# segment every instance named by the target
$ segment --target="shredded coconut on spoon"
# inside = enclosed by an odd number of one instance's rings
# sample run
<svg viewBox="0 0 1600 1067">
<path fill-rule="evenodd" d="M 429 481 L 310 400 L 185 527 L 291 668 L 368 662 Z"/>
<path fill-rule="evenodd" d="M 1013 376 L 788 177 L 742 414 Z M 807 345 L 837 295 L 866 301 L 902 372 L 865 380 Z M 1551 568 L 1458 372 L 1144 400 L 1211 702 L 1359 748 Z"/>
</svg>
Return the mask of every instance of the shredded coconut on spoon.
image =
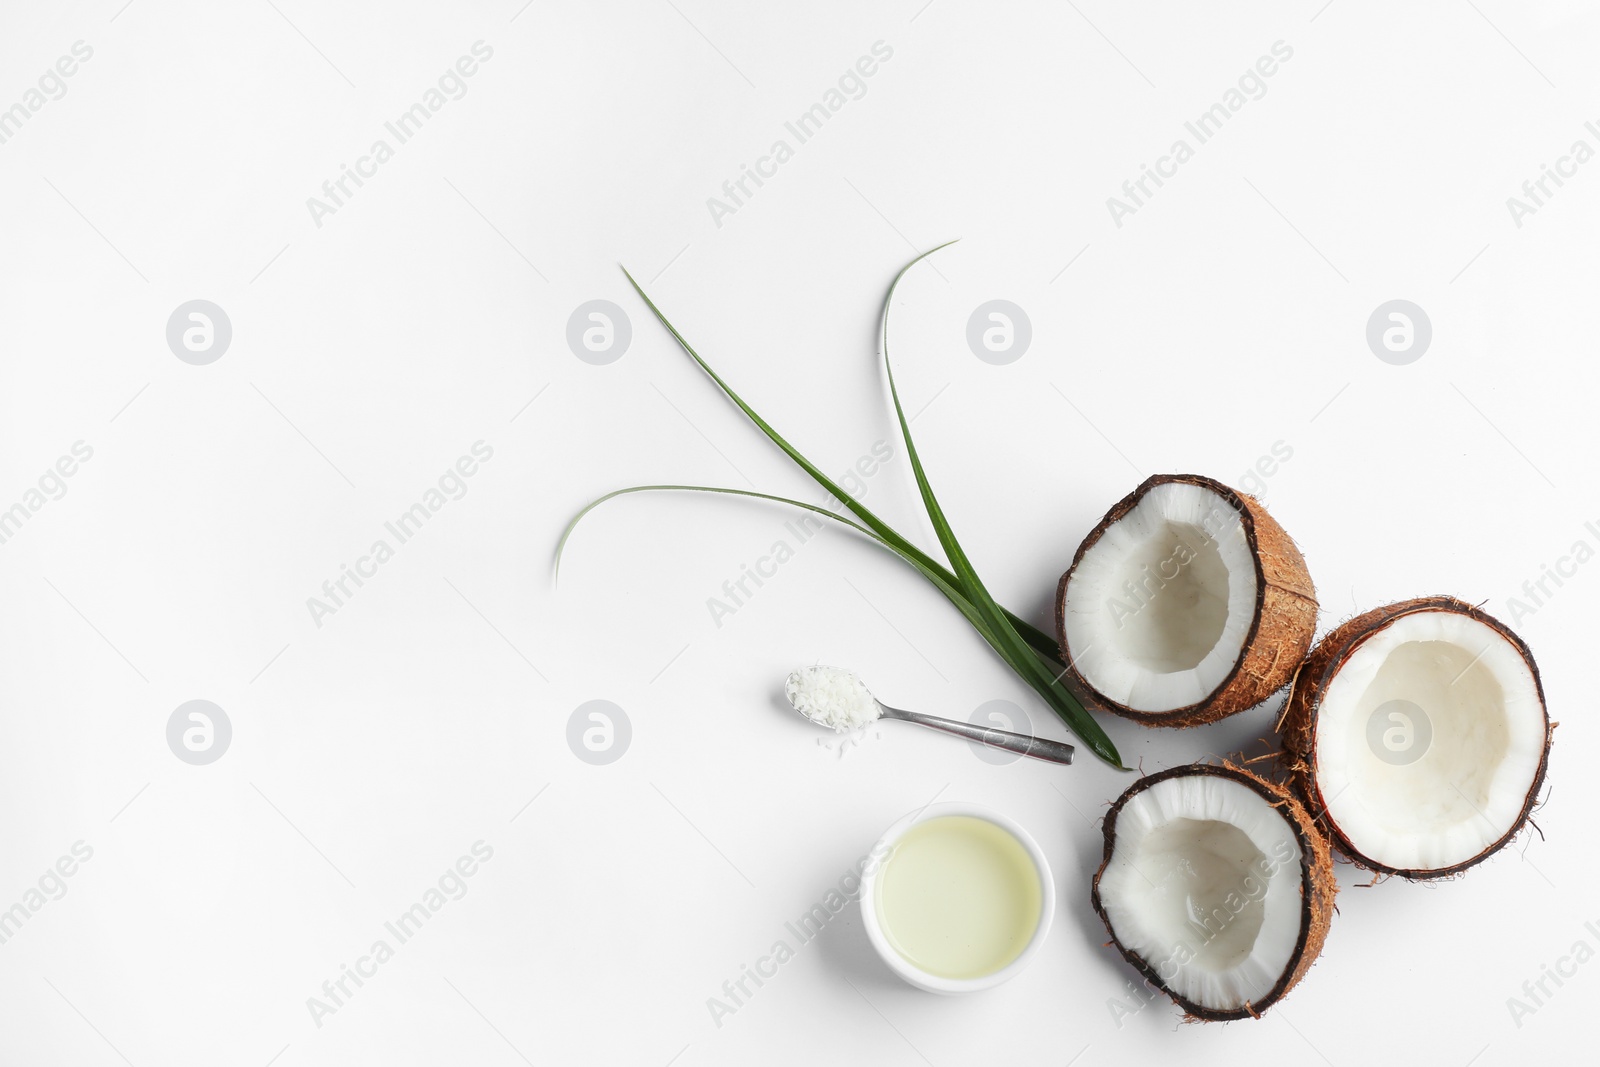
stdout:
<svg viewBox="0 0 1600 1067">
<path fill-rule="evenodd" d="M 847 669 L 816 665 L 798 669 L 789 675 L 785 684 L 785 694 L 794 708 L 813 722 L 842 733 L 861 728 L 877 720 L 882 713 L 879 704 L 858 677 Z"/>
</svg>

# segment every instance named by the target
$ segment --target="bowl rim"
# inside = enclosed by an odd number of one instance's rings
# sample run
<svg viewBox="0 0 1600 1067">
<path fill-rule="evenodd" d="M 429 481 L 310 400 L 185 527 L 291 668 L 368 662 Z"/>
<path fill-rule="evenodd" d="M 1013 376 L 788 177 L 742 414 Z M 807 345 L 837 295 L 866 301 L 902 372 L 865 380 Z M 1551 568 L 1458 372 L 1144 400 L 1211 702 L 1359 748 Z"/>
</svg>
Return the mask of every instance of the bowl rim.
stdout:
<svg viewBox="0 0 1600 1067">
<path fill-rule="evenodd" d="M 939 994 L 959 994 L 983 991 L 1004 983 L 1025 969 L 1041 948 L 1050 931 L 1056 906 L 1056 890 L 1050 865 L 1041 847 L 1028 831 L 1008 815 L 979 804 L 956 801 L 926 805 L 901 817 L 882 834 L 870 854 L 879 859 L 862 876 L 859 902 L 868 940 L 890 970 L 912 985 Z M 1032 860 L 1041 887 L 1040 917 L 1032 937 L 1015 959 L 997 971 L 976 978 L 958 979 L 931 974 L 904 958 L 889 942 L 877 916 L 876 899 L 878 875 L 898 841 L 914 826 L 948 816 L 968 816 L 986 820 L 1011 834 L 1022 846 Z"/>
</svg>

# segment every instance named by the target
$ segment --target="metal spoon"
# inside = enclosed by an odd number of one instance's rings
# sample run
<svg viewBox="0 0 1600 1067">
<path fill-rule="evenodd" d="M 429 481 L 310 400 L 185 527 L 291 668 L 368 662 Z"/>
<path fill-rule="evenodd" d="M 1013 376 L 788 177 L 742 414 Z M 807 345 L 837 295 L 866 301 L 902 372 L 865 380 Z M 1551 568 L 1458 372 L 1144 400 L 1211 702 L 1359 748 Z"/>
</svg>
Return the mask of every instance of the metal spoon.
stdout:
<svg viewBox="0 0 1600 1067">
<path fill-rule="evenodd" d="M 805 670 L 830 670 L 845 674 L 877 707 L 879 718 L 898 719 L 935 729 L 995 748 L 1063 765 L 1071 764 L 1075 749 L 1071 744 L 890 707 L 877 700 L 853 674 L 836 668 L 806 668 Z M 809 721 L 826 726 L 831 724 L 806 709 L 804 697 L 786 686 L 786 694 L 793 708 Z"/>
<path fill-rule="evenodd" d="M 949 733 L 995 748 L 1059 764 L 1071 764 L 1075 749 L 1071 744 L 933 716 L 887 706 L 879 702 L 882 717 L 911 722 Z"/>
</svg>

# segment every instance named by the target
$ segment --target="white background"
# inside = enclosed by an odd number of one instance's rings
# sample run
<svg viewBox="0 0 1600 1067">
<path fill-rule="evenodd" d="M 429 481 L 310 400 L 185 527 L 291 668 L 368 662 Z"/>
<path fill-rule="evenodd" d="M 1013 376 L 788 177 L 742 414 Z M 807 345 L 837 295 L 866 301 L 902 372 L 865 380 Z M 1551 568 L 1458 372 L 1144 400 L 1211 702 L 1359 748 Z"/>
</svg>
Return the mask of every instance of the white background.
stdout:
<svg viewBox="0 0 1600 1067">
<path fill-rule="evenodd" d="M 884 286 L 912 251 L 963 238 L 909 276 L 895 314 L 900 382 L 930 474 L 957 531 L 998 597 L 1047 628 L 1056 579 L 1100 514 L 1148 473 L 1193 470 L 1236 484 L 1279 441 L 1292 450 L 1261 494 L 1308 556 L 1328 626 L 1362 608 L 1447 591 L 1499 614 L 1600 519 L 1592 465 L 1600 163 L 1589 164 L 1518 227 L 1505 202 L 1600 120 L 1600 14 L 1575 1 L 1166 5 L 933 3 L 718 5 L 705 0 L 423 4 L 106 0 L 3 7 L 0 108 L 15 104 L 80 39 L 94 54 L 0 149 L 0 508 L 10 508 L 80 439 L 94 454 L 0 549 L 0 909 L 13 905 L 80 839 L 94 854 L 0 949 L 0 1062 L 21 1064 L 1014 1063 L 1243 1062 L 1577 1063 L 1600 973 L 1591 961 L 1518 1027 L 1506 1000 L 1595 933 L 1591 666 L 1600 565 L 1588 564 L 1517 627 L 1538 655 L 1558 733 L 1542 830 L 1455 883 L 1374 885 L 1349 868 L 1325 955 L 1264 1021 L 1188 1027 L 1163 1003 L 1116 1023 L 1109 1003 L 1131 977 L 1087 905 L 1103 809 L 1132 779 L 1098 763 L 989 765 L 951 739 L 890 723 L 847 753 L 779 706 L 782 674 L 802 662 L 852 665 L 887 702 L 962 719 L 987 700 L 1012 700 L 1050 737 L 1066 732 L 945 603 L 893 558 L 840 532 L 817 536 L 718 627 L 706 602 L 786 535 L 782 511 L 744 501 L 638 496 L 605 505 L 579 528 L 554 588 L 552 550 L 565 520 L 600 492 L 645 482 L 701 482 L 821 498 L 680 353 L 625 284 L 622 262 L 744 396 L 832 474 L 889 441 L 896 459 L 869 480 L 868 503 L 931 547 L 886 408 L 873 331 Z M 1029 827 L 1049 854 L 1061 893 L 1053 934 L 1031 970 L 997 992 L 952 1002 L 898 984 L 847 911 L 719 1027 L 706 1004 L 826 892 L 890 822 L 936 795 L 997 806 Z M 1106 204 L 1280 40 L 1294 56 L 1144 207 L 1115 225 Z M 307 1004 L 480 839 L 494 858 L 336 1013 L 315 1022 Z M 494 458 L 320 627 L 306 605 L 479 440 Z M 342 208 L 315 223 L 307 203 L 481 39 L 494 55 Z M 894 54 L 777 174 L 718 226 L 706 203 L 881 40 Z M 1147 769 L 1269 745 L 1277 702 L 1206 729 L 1150 732 L 1108 720 L 1125 758 Z M 564 340 L 568 315 L 591 299 L 614 300 L 632 320 L 633 344 L 607 367 L 580 362 Z M 999 297 L 1026 309 L 1032 347 L 1007 367 L 979 362 L 963 337 L 972 309 Z M 1396 297 L 1426 309 L 1434 341 L 1410 366 L 1382 363 L 1364 341 L 1368 315 Z M 168 716 L 197 697 L 225 708 L 234 738 L 217 763 L 191 767 L 166 746 Z M 222 306 L 234 339 L 214 364 L 182 363 L 165 343 L 167 316 L 193 298 Z M 567 718 L 591 698 L 625 708 L 634 736 L 622 759 L 592 767 L 568 749 Z"/>
</svg>

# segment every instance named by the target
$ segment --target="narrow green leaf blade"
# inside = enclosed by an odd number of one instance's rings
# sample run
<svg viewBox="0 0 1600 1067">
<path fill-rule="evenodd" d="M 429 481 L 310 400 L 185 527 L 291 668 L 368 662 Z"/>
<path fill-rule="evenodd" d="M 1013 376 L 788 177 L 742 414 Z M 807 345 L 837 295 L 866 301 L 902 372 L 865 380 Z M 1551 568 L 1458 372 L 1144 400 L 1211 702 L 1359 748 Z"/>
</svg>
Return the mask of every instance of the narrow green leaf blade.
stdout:
<svg viewBox="0 0 1600 1067">
<path fill-rule="evenodd" d="M 679 491 L 730 495 L 784 504 L 803 509 L 836 521 L 862 534 L 915 568 L 943 594 L 985 638 L 989 638 L 983 618 L 956 585 L 939 572 L 925 567 L 913 556 L 904 552 L 866 527 L 823 507 L 789 498 L 752 491 L 729 488 L 679 484 L 636 485 L 610 492 L 593 501 L 574 516 L 565 529 L 557 545 L 555 563 L 558 575 L 561 556 L 569 537 L 584 517 L 607 501 L 628 494 L 663 491 Z"/>
<path fill-rule="evenodd" d="M 634 486 L 611 491 L 592 501 L 577 513 L 565 527 L 557 543 L 554 562 L 555 572 L 558 580 L 561 559 L 569 539 L 581 520 L 605 502 L 621 496 L 645 492 L 680 491 L 738 496 L 785 504 L 804 509 L 838 521 L 881 542 L 881 538 L 862 525 L 819 506 L 780 496 L 739 489 L 683 484 L 653 484 Z"/>
<path fill-rule="evenodd" d="M 945 245 L 921 254 L 898 273 L 891 284 L 883 308 L 882 347 L 890 391 L 910 462 L 926 511 L 958 579 L 960 588 L 986 625 L 987 635 L 996 651 L 1043 696 L 1062 719 L 1102 760 L 1119 769 L 1125 769 L 1111 740 L 1054 673 L 1041 663 L 1034 650 L 1020 635 L 987 590 L 961 546 L 935 496 L 917 453 L 896 387 L 889 350 L 888 327 L 892 300 L 899 282 L 915 264 Z"/>
</svg>

